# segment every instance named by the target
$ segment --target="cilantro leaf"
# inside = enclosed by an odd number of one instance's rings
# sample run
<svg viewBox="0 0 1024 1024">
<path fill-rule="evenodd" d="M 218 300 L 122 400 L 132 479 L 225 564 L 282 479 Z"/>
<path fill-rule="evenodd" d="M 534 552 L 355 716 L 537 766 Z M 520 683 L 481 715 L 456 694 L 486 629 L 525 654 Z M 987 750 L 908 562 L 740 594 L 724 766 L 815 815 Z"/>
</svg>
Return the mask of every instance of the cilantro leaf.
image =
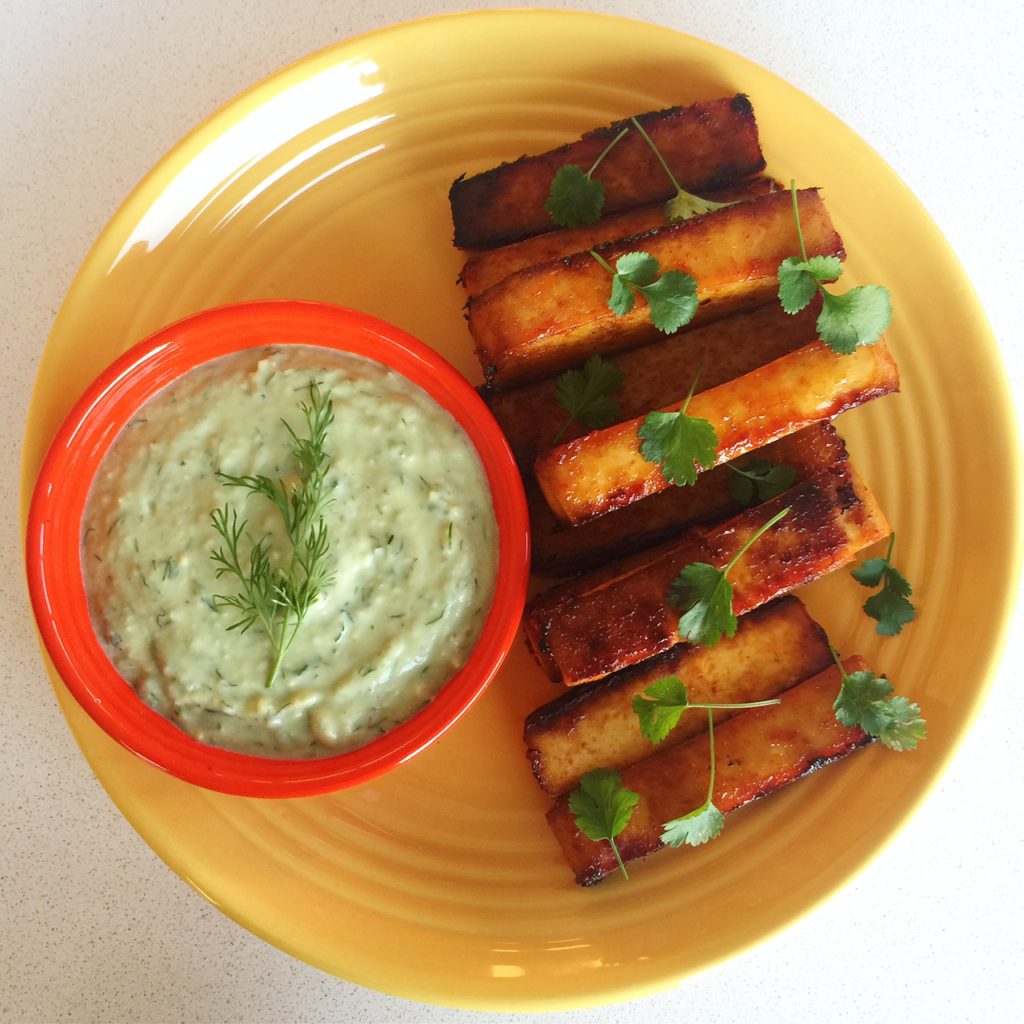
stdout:
<svg viewBox="0 0 1024 1024">
<path fill-rule="evenodd" d="M 920 707 L 903 696 L 893 696 L 887 701 L 888 719 L 880 732 L 878 737 L 885 746 L 897 752 L 915 749 L 919 741 L 924 740 L 927 736 L 927 725 L 920 715 Z"/>
<path fill-rule="evenodd" d="M 835 281 L 842 273 L 842 264 L 838 256 L 815 255 L 805 259 L 787 258 L 780 265 L 778 272 L 779 288 L 779 299 L 786 313 L 795 314 L 807 306 L 822 283 Z"/>
<path fill-rule="evenodd" d="M 915 608 L 909 600 L 910 586 L 900 574 L 894 570 L 887 575 L 886 582 L 882 589 L 864 603 L 863 608 L 866 613 L 877 621 L 876 633 L 881 636 L 892 636 L 900 634 L 903 627 L 914 620 L 916 613 Z"/>
<path fill-rule="evenodd" d="M 717 436 L 712 424 L 704 419 L 687 415 L 684 408 L 676 412 L 652 412 L 646 416 L 638 431 L 641 442 L 640 453 L 645 460 L 659 465 L 662 474 L 667 482 L 680 486 L 693 484 L 698 476 L 697 464 L 706 469 L 712 467 L 717 460 Z"/>
<path fill-rule="evenodd" d="M 641 294 L 648 303 L 652 324 L 663 333 L 670 334 L 678 330 L 692 319 L 698 306 L 697 283 L 692 276 L 678 270 L 669 270 L 659 276 L 659 264 L 656 258 L 643 251 L 627 253 L 617 259 L 614 269 L 597 251 L 589 250 L 594 259 L 612 275 L 612 287 L 608 305 L 616 316 L 624 316 L 634 308 L 636 296 Z"/>
<path fill-rule="evenodd" d="M 810 302 L 817 290 L 818 284 L 812 273 L 808 270 L 806 262 L 793 257 L 787 257 L 780 265 L 777 273 L 779 284 L 778 296 L 785 313 L 793 315 L 804 309 Z"/>
<path fill-rule="evenodd" d="M 871 559 L 850 573 L 863 586 L 874 587 L 881 584 L 882 589 L 863 604 L 864 612 L 877 621 L 876 632 L 882 636 L 893 636 L 899 634 L 904 626 L 915 619 L 916 609 L 909 599 L 912 593 L 911 583 L 890 563 L 896 534 L 892 534 L 886 556 Z"/>
<path fill-rule="evenodd" d="M 578 166 L 570 164 L 558 169 L 552 181 L 549 194 L 545 202 L 545 210 L 554 222 L 564 227 L 578 227 L 598 221 L 603 210 L 605 197 L 603 185 L 591 177 Z"/>
<path fill-rule="evenodd" d="M 805 264 L 806 269 L 810 272 L 818 283 L 831 283 L 838 279 L 843 273 L 843 267 L 841 259 L 834 255 L 815 255 L 806 259 Z"/>
<path fill-rule="evenodd" d="M 786 507 L 774 515 L 751 535 L 722 570 L 703 562 L 692 563 L 684 567 L 670 586 L 668 601 L 672 607 L 682 612 L 677 630 L 681 640 L 704 646 L 714 646 L 724 635 L 731 638 L 735 634 L 738 623 L 732 609 L 733 589 L 727 578 L 728 574 L 743 555 L 761 536 L 789 513 L 790 508 Z"/>
<path fill-rule="evenodd" d="M 867 587 L 875 587 L 881 583 L 888 565 L 887 557 L 879 556 L 864 562 L 860 567 L 851 570 L 851 576 L 858 582 Z"/>
<path fill-rule="evenodd" d="M 877 738 L 888 748 L 898 752 L 915 749 L 918 743 L 927 737 L 927 725 L 920 715 L 920 707 L 905 697 L 892 695 L 893 688 L 889 681 L 867 670 L 847 674 L 834 648 L 832 652 L 842 676 L 841 688 L 834 703 L 835 717 L 840 723 L 849 727 L 859 727 L 866 733 Z"/>
<path fill-rule="evenodd" d="M 681 613 L 678 626 L 678 634 L 681 640 L 702 646 L 712 646 L 720 641 L 723 636 L 734 637 L 737 627 L 737 621 L 732 609 L 733 589 L 724 572 L 709 563 L 697 562 L 685 566 L 673 582 L 669 592 L 669 604 Z"/>
<path fill-rule="evenodd" d="M 615 136 L 586 172 L 576 165 L 566 165 L 558 169 L 553 178 L 545 205 L 545 210 L 555 223 L 564 227 L 578 227 L 598 221 L 603 211 L 605 196 L 603 185 L 591 176 L 608 153 L 629 132 L 626 126 Z"/>
<path fill-rule="evenodd" d="M 555 444 L 574 420 L 587 429 L 598 429 L 616 422 L 620 415 L 619 404 L 611 395 L 622 387 L 623 375 L 615 364 L 598 355 L 592 355 L 581 368 L 564 372 L 556 381 L 556 398 L 559 405 L 569 413 L 569 418 L 551 443 Z"/>
<path fill-rule="evenodd" d="M 641 251 L 636 251 L 625 254 L 616 260 L 615 274 L 626 283 L 642 287 L 649 285 L 657 279 L 659 271 L 659 262 L 648 253 Z"/>
<path fill-rule="evenodd" d="M 796 472 L 794 468 L 782 463 L 776 464 L 766 459 L 758 459 L 746 463 L 742 468 L 730 463 L 726 463 L 733 472 L 729 482 L 730 493 L 741 505 L 748 506 L 769 500 L 787 490 L 796 480 Z"/>
<path fill-rule="evenodd" d="M 874 344 L 891 322 L 892 312 L 890 295 L 887 289 L 878 285 L 862 285 L 837 296 L 822 289 L 823 305 L 817 321 L 817 328 L 820 338 L 835 351 L 841 354 L 850 354 L 860 345 Z"/>
<path fill-rule="evenodd" d="M 721 811 L 712 802 L 708 801 L 692 812 L 664 823 L 660 840 L 667 846 L 677 847 L 684 844 L 697 847 L 718 836 L 724 827 L 725 819 Z"/>
<path fill-rule="evenodd" d="M 672 334 L 693 319 L 698 306 L 697 281 L 690 275 L 678 270 L 668 270 L 657 280 L 640 288 L 649 305 L 652 322 L 657 329 L 666 334 Z"/>
<path fill-rule="evenodd" d="M 603 768 L 593 770 L 582 776 L 578 788 L 569 795 L 569 807 L 574 816 L 578 828 L 592 841 L 608 840 L 624 878 L 629 878 L 614 839 L 626 828 L 639 800 L 639 794 L 624 787 L 618 772 Z"/>
<path fill-rule="evenodd" d="M 847 676 L 844 669 L 841 688 L 834 704 L 836 720 L 848 727 L 859 727 L 870 735 L 877 736 L 885 724 L 884 700 L 893 692 L 893 687 L 884 677 L 880 677 L 868 670 L 857 671 Z"/>
<path fill-rule="evenodd" d="M 861 285 L 839 295 L 826 291 L 822 284 L 837 280 L 842 272 L 841 262 L 837 256 L 818 255 L 808 258 L 800 221 L 798 196 L 795 181 L 791 181 L 790 188 L 801 258 L 790 257 L 783 260 L 778 269 L 779 299 L 786 313 L 794 314 L 807 307 L 816 290 L 821 292 L 823 303 L 816 325 L 820 339 L 839 354 L 852 354 L 857 346 L 874 344 L 891 322 L 892 312 L 890 293 L 880 285 Z"/>
<path fill-rule="evenodd" d="M 656 744 L 662 742 L 678 723 L 683 711 L 689 706 L 686 687 L 677 676 L 667 676 L 658 680 L 644 690 L 646 696 L 638 694 L 633 697 L 632 706 L 638 718 L 641 732 L 649 741 Z"/>
<path fill-rule="evenodd" d="M 665 213 L 667 220 L 672 224 L 724 208 L 733 204 L 717 202 L 696 196 L 677 186 L 677 194 L 665 203 Z"/>
</svg>

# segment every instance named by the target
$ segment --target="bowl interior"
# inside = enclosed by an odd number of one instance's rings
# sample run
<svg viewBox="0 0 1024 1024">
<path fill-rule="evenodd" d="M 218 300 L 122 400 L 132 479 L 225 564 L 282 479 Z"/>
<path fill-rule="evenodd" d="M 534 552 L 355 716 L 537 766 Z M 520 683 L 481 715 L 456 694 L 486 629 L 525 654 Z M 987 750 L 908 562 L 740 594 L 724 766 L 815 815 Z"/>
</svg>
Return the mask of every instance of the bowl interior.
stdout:
<svg viewBox="0 0 1024 1024">
<path fill-rule="evenodd" d="M 111 736 L 144 759 L 187 781 L 227 793 L 268 797 L 314 795 L 368 781 L 408 759 L 444 733 L 472 705 L 499 668 L 516 635 L 524 601 L 529 558 L 526 510 L 519 474 L 502 433 L 478 394 L 448 362 L 404 331 L 369 315 L 340 307 L 311 302 L 269 301 L 237 304 L 200 313 L 168 327 L 130 349 L 95 380 L 69 414 L 47 453 L 33 494 L 27 531 L 27 568 L 31 598 L 43 641 L 63 681 L 85 710 Z M 344 754 L 305 760 L 266 758 L 222 750 L 197 741 L 143 703 L 111 663 L 93 629 L 82 572 L 81 523 L 91 485 L 99 464 L 122 429 L 157 392 L 201 363 L 248 348 L 289 344 L 313 345 L 348 352 L 387 365 L 427 392 L 456 419 L 477 448 L 490 488 L 499 532 L 496 590 L 479 639 L 466 663 L 423 710 L 371 743 Z"/>
</svg>

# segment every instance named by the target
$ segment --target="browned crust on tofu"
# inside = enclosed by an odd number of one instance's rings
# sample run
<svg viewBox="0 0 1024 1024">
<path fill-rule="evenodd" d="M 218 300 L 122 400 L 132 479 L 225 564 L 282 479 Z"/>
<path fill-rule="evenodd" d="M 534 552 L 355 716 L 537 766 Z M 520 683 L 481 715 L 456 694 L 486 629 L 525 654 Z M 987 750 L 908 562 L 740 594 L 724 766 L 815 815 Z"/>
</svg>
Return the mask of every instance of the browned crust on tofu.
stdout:
<svg viewBox="0 0 1024 1024">
<path fill-rule="evenodd" d="M 539 785 L 554 796 L 574 788 L 585 773 L 602 766 L 622 770 L 655 752 L 684 741 L 706 729 L 706 719 L 701 714 L 686 714 L 657 749 L 642 734 L 631 701 L 653 683 L 670 674 L 683 679 L 691 702 L 736 703 L 770 699 L 804 679 L 825 669 L 832 661 L 826 634 L 795 597 L 785 597 L 741 617 L 735 635 L 710 648 L 681 646 L 587 686 L 572 688 L 527 716 L 524 731 L 527 755 Z M 715 712 L 716 725 L 740 713 L 736 709 L 720 709 Z"/>
<path fill-rule="evenodd" d="M 716 773 L 712 801 L 724 814 L 777 790 L 871 742 L 871 738 L 858 727 L 845 727 L 836 720 L 833 707 L 841 682 L 839 670 L 834 666 L 781 693 L 781 704 L 745 711 L 715 729 Z M 710 753 L 706 725 L 703 733 L 683 743 L 660 751 L 622 772 L 623 785 L 641 795 L 631 820 L 616 841 L 622 860 L 627 863 L 662 849 L 661 835 L 664 824 L 701 806 L 706 798 L 710 768 Z M 577 827 L 566 796 L 561 796 L 546 817 L 580 886 L 593 885 L 618 868 L 608 841 L 591 841 Z M 868 668 L 862 658 L 852 657 L 843 662 L 848 673 Z M 705 724 L 707 716 L 693 711 Z"/>
<path fill-rule="evenodd" d="M 743 508 L 729 489 L 735 471 L 725 464 L 700 475 L 692 487 L 674 487 L 576 527 L 567 527 L 555 518 L 536 486 L 527 483 L 527 501 L 531 526 L 531 554 L 534 570 L 550 575 L 568 575 L 595 570 L 614 559 L 622 558 L 678 535 L 691 525 L 718 522 L 735 514 Z M 831 467 L 837 467 L 848 459 L 845 445 L 830 423 L 812 425 L 739 459 L 732 464 L 741 467 L 754 459 L 789 465 L 795 472 L 795 484 Z"/>
<path fill-rule="evenodd" d="M 884 341 L 858 348 L 852 355 L 840 355 L 817 340 L 744 375 L 695 396 L 688 404 L 687 415 L 707 420 L 714 427 L 718 441 L 716 464 L 723 463 L 812 424 L 831 419 L 847 410 L 899 389 L 898 369 Z M 535 464 L 535 477 L 555 516 L 568 524 L 579 524 L 672 486 L 663 476 L 658 465 L 641 456 L 639 432 L 645 418 L 641 416 L 605 429 L 593 432 L 542 454 Z M 678 411 L 684 396 L 660 411 Z"/>
<path fill-rule="evenodd" d="M 742 375 L 814 340 L 820 302 L 815 302 L 796 316 L 787 315 L 778 302 L 712 323 L 689 332 L 663 337 L 643 347 L 607 356 L 623 375 L 622 387 L 614 394 L 624 421 L 669 404 L 686 394 L 696 379 L 698 394 Z M 483 396 L 502 429 L 522 469 L 531 471 L 539 453 L 549 449 L 558 433 L 563 444 L 588 432 L 574 421 L 566 427 L 567 413 L 557 400 L 557 379 L 551 378 L 506 391 L 481 390 Z"/>
<path fill-rule="evenodd" d="M 563 228 L 537 235 L 512 244 L 474 254 L 466 261 L 459 279 L 470 296 L 475 296 L 513 273 L 531 266 L 594 248 L 605 243 L 649 231 L 667 224 L 664 202 L 604 217 L 596 223 L 575 228 Z M 708 194 L 703 197 L 716 202 L 740 202 L 778 190 L 778 183 L 769 177 L 759 175 L 718 192 Z"/>
<path fill-rule="evenodd" d="M 524 157 L 469 177 L 459 177 L 449 191 L 456 247 L 489 248 L 550 230 L 554 225 L 545 208 L 553 176 L 563 165 L 574 164 L 587 171 L 624 126 L 632 128 L 603 160 L 593 177 L 605 187 L 605 214 L 669 199 L 675 190 L 647 143 L 626 119 L 586 133 L 579 140 L 538 155 Z M 686 189 L 697 194 L 718 190 L 760 172 L 765 167 L 752 106 L 746 96 L 739 95 L 646 113 L 638 117 L 680 183 Z"/>
<path fill-rule="evenodd" d="M 850 562 L 859 550 L 889 534 L 890 528 L 873 495 L 848 462 L 804 481 L 783 494 L 713 527 L 693 527 L 676 541 L 625 563 L 618 576 L 613 566 L 543 593 L 528 603 L 523 622 L 528 645 L 551 679 L 573 685 L 591 682 L 676 646 L 679 612 L 668 603 L 668 593 L 673 580 L 686 565 L 699 560 L 723 568 L 754 532 L 784 507 L 790 509 L 788 515 L 748 550 L 730 572 L 734 611 L 738 616 Z"/>
<path fill-rule="evenodd" d="M 612 277 L 588 251 L 520 270 L 468 301 L 468 325 L 489 386 L 503 389 L 559 372 L 593 354 L 631 349 L 663 336 L 651 323 L 647 302 L 640 300 L 626 315 L 616 316 L 608 306 Z M 778 192 L 602 246 L 601 257 L 611 264 L 628 252 L 643 250 L 658 260 L 661 271 L 675 269 L 692 275 L 697 281 L 698 310 L 685 330 L 777 299 L 777 270 L 782 260 L 800 251 L 789 194 Z M 799 192 L 800 217 L 808 254 L 843 256 L 842 243 L 816 190 Z"/>
</svg>

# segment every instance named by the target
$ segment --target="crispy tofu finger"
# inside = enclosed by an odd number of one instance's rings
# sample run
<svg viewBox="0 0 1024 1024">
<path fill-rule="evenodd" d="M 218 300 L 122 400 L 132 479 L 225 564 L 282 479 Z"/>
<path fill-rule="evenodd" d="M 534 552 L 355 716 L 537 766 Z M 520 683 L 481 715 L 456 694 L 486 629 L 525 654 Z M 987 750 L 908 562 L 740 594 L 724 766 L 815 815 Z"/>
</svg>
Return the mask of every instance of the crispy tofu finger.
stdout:
<svg viewBox="0 0 1024 1024">
<path fill-rule="evenodd" d="M 859 348 L 851 355 L 839 355 L 817 340 L 746 374 L 694 396 L 687 408 L 687 415 L 711 422 L 718 440 L 716 464 L 724 463 L 813 423 L 828 420 L 849 409 L 898 390 L 899 378 L 897 366 L 883 340 Z M 645 418 L 641 416 L 605 429 L 596 431 L 543 453 L 535 463 L 536 480 L 556 517 L 569 524 L 579 524 L 674 485 L 664 478 L 658 464 L 643 458 L 639 433 Z M 679 410 L 682 400 L 660 410 L 665 413 Z"/>
<path fill-rule="evenodd" d="M 791 467 L 795 485 L 827 469 L 839 466 L 848 460 L 845 444 L 830 423 L 812 425 L 733 462 L 702 473 L 692 487 L 673 487 L 576 527 L 567 527 L 555 518 L 536 486 L 527 485 L 527 498 L 531 527 L 531 550 L 534 569 L 552 575 L 566 575 L 595 570 L 612 560 L 639 552 L 679 534 L 692 525 L 718 522 L 740 512 L 743 507 L 730 489 L 735 475 L 733 466 L 741 467 L 757 459 Z"/>
<path fill-rule="evenodd" d="M 691 702 L 736 703 L 769 699 L 830 665 L 832 660 L 826 636 L 797 599 L 788 596 L 741 617 L 735 637 L 723 639 L 711 649 L 679 645 L 664 654 L 589 685 L 572 689 L 527 716 L 524 731 L 528 759 L 538 782 L 545 791 L 555 796 L 574 788 L 585 773 L 602 766 L 620 770 L 706 730 L 704 715 L 685 714 L 663 743 L 656 748 L 642 734 L 631 701 L 663 676 L 675 675 L 683 679 Z M 736 710 L 722 709 L 715 712 L 716 725 L 740 713 Z"/>
<path fill-rule="evenodd" d="M 555 174 L 563 165 L 574 164 L 586 171 L 625 126 L 631 129 L 604 158 L 594 177 L 605 189 L 605 214 L 669 199 L 675 191 L 649 146 L 626 119 L 589 132 L 576 141 L 539 155 L 526 156 L 453 183 L 449 193 L 456 247 L 489 248 L 552 229 L 555 225 L 544 207 Z M 684 189 L 699 194 L 717 190 L 762 171 L 764 166 L 753 109 L 746 96 L 738 95 L 643 114 L 638 117 Z"/>
<path fill-rule="evenodd" d="M 716 769 L 713 802 L 724 814 L 776 790 L 843 756 L 872 741 L 860 728 L 842 726 L 835 718 L 833 707 L 842 679 L 835 665 L 782 693 L 780 705 L 745 711 L 715 729 Z M 640 794 L 640 800 L 627 827 L 616 839 L 623 862 L 633 861 L 664 848 L 660 838 L 664 824 L 701 806 L 707 795 L 710 762 L 705 713 L 691 712 L 705 724 L 703 734 L 653 755 L 621 773 L 624 786 Z M 546 817 L 580 885 L 595 885 L 618 867 L 609 843 L 591 841 L 578 830 L 566 795 L 554 803 Z M 850 673 L 867 668 L 862 658 L 854 657 L 844 660 L 844 668 Z"/>
<path fill-rule="evenodd" d="M 734 614 L 742 614 L 850 562 L 861 549 L 890 534 L 890 528 L 875 499 L 848 462 L 793 487 L 785 493 L 713 527 L 695 527 L 651 553 L 650 559 L 639 556 L 557 587 L 531 600 L 523 620 L 529 647 L 552 679 L 571 686 L 591 682 L 677 645 L 679 613 L 667 599 L 673 580 L 686 565 L 699 560 L 723 568 L 751 535 L 781 509 L 789 507 L 791 512 L 747 551 L 730 572 Z"/>
<path fill-rule="evenodd" d="M 531 237 L 519 242 L 474 254 L 464 266 L 459 279 L 470 297 L 476 295 L 513 273 L 534 265 L 590 249 L 602 244 L 664 226 L 668 223 L 664 202 L 604 217 L 594 224 L 573 228 L 562 228 Z M 707 194 L 703 197 L 718 202 L 738 202 L 776 191 L 779 185 L 767 176 L 756 176 L 726 189 Z"/>
<path fill-rule="evenodd" d="M 587 250 L 570 256 L 529 267 L 511 275 L 469 301 L 468 326 L 489 386 L 503 389 L 557 373 L 592 354 L 627 350 L 664 336 L 653 327 L 646 301 L 637 301 L 632 311 L 618 317 L 608 306 L 612 283 L 610 275 Z M 661 271 L 673 269 L 690 274 L 697 280 L 698 312 L 683 331 L 725 316 L 777 300 L 777 269 L 783 259 L 800 251 L 789 194 L 778 192 L 603 246 L 599 252 L 610 265 L 626 253 L 643 250 L 659 261 Z M 802 227 L 808 255 L 843 255 L 842 243 L 816 190 L 798 192 Z"/>
</svg>

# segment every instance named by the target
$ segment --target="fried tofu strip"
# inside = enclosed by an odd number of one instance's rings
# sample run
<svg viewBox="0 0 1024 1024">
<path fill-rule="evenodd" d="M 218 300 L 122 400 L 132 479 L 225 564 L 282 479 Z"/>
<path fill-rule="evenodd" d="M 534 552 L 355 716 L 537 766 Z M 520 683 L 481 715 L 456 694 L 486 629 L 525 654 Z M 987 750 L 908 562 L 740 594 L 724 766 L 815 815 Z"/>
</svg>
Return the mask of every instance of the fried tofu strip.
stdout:
<svg viewBox="0 0 1024 1024">
<path fill-rule="evenodd" d="M 699 393 L 742 375 L 814 340 L 820 303 L 816 302 L 795 316 L 787 315 L 778 303 L 711 323 L 687 333 L 671 335 L 637 349 L 611 355 L 609 359 L 623 375 L 623 385 L 615 395 L 623 421 L 676 401 L 696 379 Z M 588 432 L 573 420 L 566 428 L 567 412 L 557 401 L 557 379 L 548 379 L 506 391 L 483 390 L 483 396 L 505 434 L 522 469 L 531 471 L 538 454 L 551 448 L 556 435 L 567 442 Z"/>
<path fill-rule="evenodd" d="M 729 485 L 735 475 L 730 465 L 722 465 L 700 475 L 692 487 L 674 487 L 576 527 L 567 528 L 556 519 L 537 488 L 528 481 L 526 491 L 531 527 L 532 564 L 536 571 L 552 575 L 566 575 L 582 573 L 670 538 L 695 524 L 716 522 L 738 513 L 743 507 L 733 495 Z M 845 445 L 831 424 L 823 423 L 807 427 L 730 464 L 741 467 L 754 459 L 789 465 L 796 473 L 795 484 L 831 467 L 837 467 L 848 460 Z"/>
<path fill-rule="evenodd" d="M 650 553 L 606 568 L 545 592 L 529 602 L 523 620 L 528 645 L 551 679 L 571 686 L 593 681 L 654 656 L 678 644 L 678 611 L 667 602 L 670 586 L 684 566 L 701 560 L 722 569 L 755 531 L 784 507 L 790 513 L 747 551 L 730 572 L 734 611 L 738 616 L 850 562 L 859 550 L 890 534 L 890 528 L 873 495 L 848 462 L 805 481 L 773 499 L 712 527 L 693 527 L 676 540 Z"/>
<path fill-rule="evenodd" d="M 456 179 L 449 192 L 456 247 L 489 248 L 550 230 L 554 225 L 544 206 L 554 177 L 559 168 L 572 163 L 587 171 L 623 128 L 631 128 L 602 161 L 594 176 L 605 188 L 605 214 L 669 199 L 675 191 L 649 146 L 626 119 L 586 133 L 579 140 L 538 155 L 526 156 L 467 178 Z M 759 173 L 765 167 L 752 106 L 746 96 L 738 95 L 644 114 L 638 117 L 684 189 L 702 195 Z"/>
<path fill-rule="evenodd" d="M 459 279 L 470 296 L 474 296 L 513 273 L 531 266 L 594 248 L 602 244 L 666 226 L 665 203 L 659 203 L 605 217 L 593 224 L 549 231 L 515 243 L 475 254 L 464 265 Z M 776 191 L 778 183 L 766 176 L 757 176 L 703 197 L 719 202 L 738 202 Z"/>
<path fill-rule="evenodd" d="M 687 414 L 711 422 L 718 439 L 716 464 L 724 463 L 811 424 L 828 420 L 847 410 L 899 389 L 898 369 L 884 341 L 857 348 L 852 355 L 839 355 L 817 340 L 744 375 L 695 396 L 688 405 Z M 537 482 L 556 517 L 569 524 L 579 524 L 672 486 L 662 474 L 658 464 L 646 460 L 641 453 L 639 432 L 645 417 L 636 418 L 587 435 L 542 454 L 534 465 Z M 678 401 L 660 411 L 677 411 L 683 403 Z"/>
<path fill-rule="evenodd" d="M 745 711 L 715 729 L 716 773 L 712 800 L 724 814 L 766 795 L 871 742 L 871 738 L 859 728 L 843 726 L 836 720 L 833 707 L 842 680 L 838 668 L 833 666 L 784 692 L 778 705 Z M 623 785 L 641 795 L 631 820 L 615 840 L 624 863 L 644 857 L 662 848 L 661 836 L 663 824 L 701 807 L 707 795 L 710 766 L 709 742 L 706 727 L 703 733 L 681 744 L 657 753 L 621 773 Z M 593 842 L 579 831 L 565 796 L 561 796 L 546 816 L 580 886 L 594 885 L 617 868 L 609 842 Z M 848 674 L 868 668 L 862 658 L 850 657 L 843 664 Z"/>
<path fill-rule="evenodd" d="M 554 797 L 575 787 L 584 774 L 601 766 L 620 770 L 706 730 L 706 717 L 699 713 L 686 714 L 657 749 L 642 734 L 631 701 L 653 683 L 669 674 L 681 677 L 693 702 L 734 703 L 767 700 L 826 668 L 833 661 L 825 633 L 796 598 L 788 596 L 741 617 L 735 637 L 723 639 L 712 648 L 681 646 L 588 686 L 574 688 L 528 715 L 524 728 L 527 756 L 539 785 Z M 721 709 L 714 712 L 716 725 L 740 713 L 736 710 Z"/>
<path fill-rule="evenodd" d="M 652 324 L 646 301 L 638 301 L 630 312 L 618 317 L 609 307 L 612 278 L 588 251 L 529 267 L 511 275 L 468 302 L 468 325 L 488 383 L 501 389 L 556 373 L 590 355 L 634 348 L 662 336 Z M 696 278 L 699 308 L 685 330 L 777 299 L 777 268 L 783 259 L 800 251 L 789 194 L 778 192 L 600 247 L 602 258 L 612 265 L 623 254 L 642 249 L 658 260 L 662 272 L 675 268 Z M 842 243 L 816 190 L 803 190 L 798 195 L 804 237 L 808 254 L 843 255 Z"/>
</svg>

